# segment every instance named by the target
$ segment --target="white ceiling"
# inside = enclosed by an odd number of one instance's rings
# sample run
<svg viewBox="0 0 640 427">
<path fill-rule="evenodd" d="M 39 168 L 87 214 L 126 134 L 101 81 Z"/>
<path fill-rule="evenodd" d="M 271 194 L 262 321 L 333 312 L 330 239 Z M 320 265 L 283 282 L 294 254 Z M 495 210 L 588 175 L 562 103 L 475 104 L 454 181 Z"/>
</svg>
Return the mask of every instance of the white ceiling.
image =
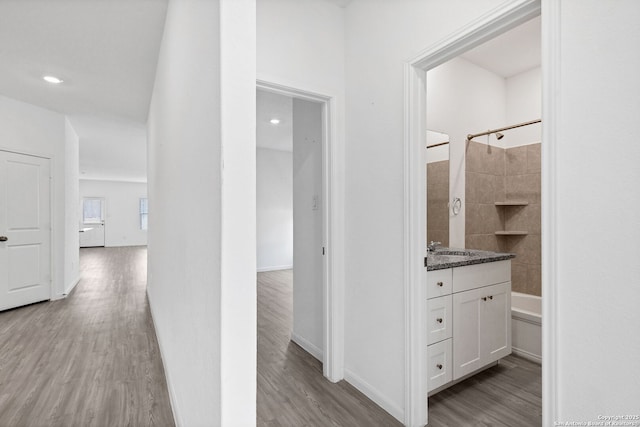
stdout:
<svg viewBox="0 0 640 427">
<path fill-rule="evenodd" d="M 541 46 L 540 17 L 537 17 L 477 47 L 461 55 L 461 57 L 500 76 L 507 78 L 540 66 L 541 62 Z"/>
<path fill-rule="evenodd" d="M 261 90 L 258 90 L 256 100 L 256 144 L 258 148 L 267 148 L 282 151 L 292 151 L 293 147 L 292 124 L 292 109 L 293 101 L 291 97 L 277 94 Z M 280 123 L 276 125 L 269 122 L 274 118 L 280 119 Z"/>
<path fill-rule="evenodd" d="M 66 114 L 80 137 L 80 167 L 83 178 L 146 181 L 146 136 L 145 127 L 168 0 L 1 0 L 0 8 L 0 94 Z M 464 54 L 466 59 L 506 78 L 540 65 L 540 19 L 536 18 Z M 265 92 L 257 92 L 257 118 L 258 146 L 287 151 L 292 150 L 291 125 L 292 98 Z M 44 74 L 53 74 L 65 80 L 64 84 L 53 86 L 41 80 Z M 326 0 L 344 8 L 351 0 Z M 276 115 L 283 121 L 277 126 L 268 122 Z"/>
<path fill-rule="evenodd" d="M 146 176 L 145 162 L 146 135 L 140 131 L 146 122 L 166 12 L 167 0 L 2 0 L 0 7 L 0 94 L 68 115 L 80 138 L 81 168 L 85 168 L 88 176 L 92 176 L 95 165 L 103 164 L 103 172 L 95 170 L 95 175 L 103 174 L 114 175 L 118 170 L 121 177 Z M 46 73 L 63 79 L 64 83 L 54 86 L 41 80 Z"/>
</svg>

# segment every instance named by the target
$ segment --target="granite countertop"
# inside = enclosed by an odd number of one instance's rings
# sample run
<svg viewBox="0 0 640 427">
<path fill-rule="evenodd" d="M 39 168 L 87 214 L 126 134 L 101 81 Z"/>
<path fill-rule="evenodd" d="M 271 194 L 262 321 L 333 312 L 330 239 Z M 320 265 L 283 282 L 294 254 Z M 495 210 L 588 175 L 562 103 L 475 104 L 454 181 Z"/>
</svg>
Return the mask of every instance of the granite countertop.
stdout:
<svg viewBox="0 0 640 427">
<path fill-rule="evenodd" d="M 427 271 L 443 269 L 498 261 L 507 260 L 515 258 L 515 254 L 507 253 L 501 253 L 488 251 L 469 249 L 457 249 L 453 248 L 439 247 L 433 252 L 429 252 L 425 260 L 425 264 Z"/>
</svg>

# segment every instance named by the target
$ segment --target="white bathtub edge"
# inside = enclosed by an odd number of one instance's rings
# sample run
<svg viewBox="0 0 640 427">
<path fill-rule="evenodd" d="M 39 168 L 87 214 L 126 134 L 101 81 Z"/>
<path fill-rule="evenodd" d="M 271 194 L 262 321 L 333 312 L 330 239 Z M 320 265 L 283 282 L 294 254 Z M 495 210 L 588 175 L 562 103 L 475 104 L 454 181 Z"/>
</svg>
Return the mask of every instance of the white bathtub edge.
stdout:
<svg viewBox="0 0 640 427">
<path fill-rule="evenodd" d="M 540 308 L 540 297 L 514 292 L 512 292 L 512 308 L 511 312 L 512 324 L 512 350 L 513 354 L 538 364 L 542 364 L 541 332 L 542 315 L 536 311 Z"/>
</svg>

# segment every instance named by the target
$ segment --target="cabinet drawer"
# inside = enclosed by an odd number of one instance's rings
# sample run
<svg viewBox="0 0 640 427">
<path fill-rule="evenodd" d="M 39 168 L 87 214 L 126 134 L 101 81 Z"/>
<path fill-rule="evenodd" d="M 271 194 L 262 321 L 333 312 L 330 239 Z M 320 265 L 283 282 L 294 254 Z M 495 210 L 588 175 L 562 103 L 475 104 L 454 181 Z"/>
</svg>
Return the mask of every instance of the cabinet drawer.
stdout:
<svg viewBox="0 0 640 427">
<path fill-rule="evenodd" d="M 429 345 L 452 337 L 452 296 L 448 295 L 437 298 L 429 299 L 427 302 L 427 321 L 428 343 Z"/>
<path fill-rule="evenodd" d="M 479 264 L 454 268 L 452 273 L 453 287 L 453 292 L 459 292 L 486 286 L 511 281 L 511 260 L 501 261 Z"/>
<path fill-rule="evenodd" d="M 428 373 L 427 387 L 429 392 L 452 381 L 452 340 L 450 339 L 449 339 L 427 346 L 427 355 L 428 359 L 427 364 L 427 375 Z"/>
<path fill-rule="evenodd" d="M 452 290 L 452 269 L 444 269 L 438 270 L 427 271 L 426 277 L 427 283 L 427 298 L 433 298 L 451 294 Z"/>
</svg>

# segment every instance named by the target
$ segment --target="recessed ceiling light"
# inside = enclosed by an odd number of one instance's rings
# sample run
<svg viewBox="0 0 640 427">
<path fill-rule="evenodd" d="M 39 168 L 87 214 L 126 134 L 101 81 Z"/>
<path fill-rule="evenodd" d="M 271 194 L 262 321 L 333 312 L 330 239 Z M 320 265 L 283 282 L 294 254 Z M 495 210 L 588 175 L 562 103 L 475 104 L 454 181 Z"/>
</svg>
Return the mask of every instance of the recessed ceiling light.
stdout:
<svg viewBox="0 0 640 427">
<path fill-rule="evenodd" d="M 63 82 L 63 80 L 54 76 L 52 76 L 46 75 L 48 76 L 44 76 L 43 79 L 48 82 L 54 84 L 58 84 Z"/>
<path fill-rule="evenodd" d="M 270 123 L 275 124 L 279 124 L 280 122 L 280 120 L 275 118 L 273 119 L 272 120 L 271 118 Z"/>
</svg>

